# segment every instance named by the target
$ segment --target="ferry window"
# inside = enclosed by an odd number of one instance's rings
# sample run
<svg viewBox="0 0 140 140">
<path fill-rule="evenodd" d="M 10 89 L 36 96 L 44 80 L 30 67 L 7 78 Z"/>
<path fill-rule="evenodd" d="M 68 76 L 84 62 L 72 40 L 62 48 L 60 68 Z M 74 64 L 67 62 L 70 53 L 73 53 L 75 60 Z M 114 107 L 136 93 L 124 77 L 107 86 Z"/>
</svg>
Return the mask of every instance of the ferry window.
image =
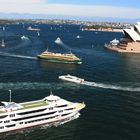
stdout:
<svg viewBox="0 0 140 140">
<path fill-rule="evenodd" d="M 0 127 L 0 129 L 4 129 L 4 127 Z"/>
<path fill-rule="evenodd" d="M 53 110 L 53 107 L 50 107 L 49 110 Z"/>
<path fill-rule="evenodd" d="M 4 121 L 4 123 L 9 123 L 10 121 L 11 120 L 8 120 Z"/>
<path fill-rule="evenodd" d="M 75 108 L 67 108 L 69 109 L 64 109 L 67 110 L 73 110 Z"/>
<path fill-rule="evenodd" d="M 65 116 L 71 114 L 69 113 L 65 114 L 60 115 L 62 116 Z"/>
<path fill-rule="evenodd" d="M 7 127 L 14 127 L 16 125 L 14 124 L 10 125 L 5 126 Z"/>
<path fill-rule="evenodd" d="M 0 116 L 0 119 L 7 117 L 9 115 L 3 115 L 5 116 Z"/>
<path fill-rule="evenodd" d="M 44 109 L 35 110 L 31 111 L 18 113 L 18 115 L 23 115 L 33 113 L 41 112 L 45 110 L 46 110 L 46 108 Z"/>
<path fill-rule="evenodd" d="M 55 106 L 58 107 L 67 107 L 67 105 L 61 105 L 59 106 Z"/>
<path fill-rule="evenodd" d="M 14 119 L 11 120 L 14 121 L 19 121 L 28 119 L 32 118 L 39 117 L 46 115 L 50 115 L 56 113 L 56 111 L 52 111 L 54 112 L 45 113 L 32 116 L 25 117 Z M 25 123 L 26 123 L 26 122 L 25 121 Z"/>
<path fill-rule="evenodd" d="M 10 117 L 15 117 L 15 114 L 10 114 Z"/>
<path fill-rule="evenodd" d="M 63 111 L 64 110 L 60 110 L 59 113 L 62 113 Z"/>
</svg>

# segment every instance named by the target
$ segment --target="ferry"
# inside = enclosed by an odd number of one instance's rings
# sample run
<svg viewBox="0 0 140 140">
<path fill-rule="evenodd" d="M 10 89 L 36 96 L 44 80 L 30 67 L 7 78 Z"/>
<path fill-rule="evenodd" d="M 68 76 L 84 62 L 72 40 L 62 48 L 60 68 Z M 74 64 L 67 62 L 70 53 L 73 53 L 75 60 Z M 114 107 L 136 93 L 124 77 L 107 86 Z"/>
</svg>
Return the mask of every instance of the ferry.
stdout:
<svg viewBox="0 0 140 140">
<path fill-rule="evenodd" d="M 47 49 L 46 51 L 39 55 L 38 54 L 38 58 L 46 60 L 50 62 L 65 63 L 70 63 L 81 64 L 82 62 L 82 60 L 74 55 L 73 53 L 67 53 L 63 54 L 61 53 L 57 53 L 49 52 Z"/>
<path fill-rule="evenodd" d="M 74 103 L 61 98 L 52 94 L 50 94 L 50 95 L 42 99 L 34 101 L 20 103 L 10 102 L 2 102 L 3 104 L 4 105 L 0 106 L 0 133 L 10 132 L 16 130 L 23 129 L 31 127 L 38 126 L 45 124 L 54 125 L 57 123 L 66 122 L 70 121 L 79 117 L 80 113 L 78 112 L 85 107 L 85 104 L 83 103 Z"/>
<path fill-rule="evenodd" d="M 59 79 L 66 81 L 77 83 L 81 84 L 84 83 L 84 79 L 76 77 L 77 76 L 73 76 L 69 74 L 65 75 L 59 76 Z"/>
</svg>

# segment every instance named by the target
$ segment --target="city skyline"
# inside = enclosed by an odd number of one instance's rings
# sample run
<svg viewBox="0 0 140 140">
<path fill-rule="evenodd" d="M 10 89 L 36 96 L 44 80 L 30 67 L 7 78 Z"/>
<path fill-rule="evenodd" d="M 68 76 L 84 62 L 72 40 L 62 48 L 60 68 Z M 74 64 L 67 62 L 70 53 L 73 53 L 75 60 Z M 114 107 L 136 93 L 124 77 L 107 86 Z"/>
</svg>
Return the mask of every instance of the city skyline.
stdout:
<svg viewBox="0 0 140 140">
<path fill-rule="evenodd" d="M 0 18 L 4 18 L 5 17 L 1 15 L 8 14 L 12 15 L 11 17 L 14 18 L 15 13 L 17 14 L 21 14 L 22 18 L 26 18 L 27 14 L 31 15 L 28 17 L 32 18 L 32 15 L 37 15 L 35 14 L 42 15 L 51 15 L 55 15 L 55 18 L 63 17 L 67 18 L 78 17 L 80 21 L 85 19 L 85 17 L 89 20 L 94 18 L 92 17 L 104 18 L 105 20 L 105 18 L 109 20 L 110 18 L 117 19 L 128 19 L 132 20 L 140 18 L 139 14 L 140 12 L 140 1 L 136 0 L 133 0 L 133 4 L 130 0 L 125 1 L 127 0 L 121 1 L 122 0 L 115 1 L 109 0 L 103 1 L 105 0 L 94 0 L 96 1 L 90 0 L 82 1 L 78 0 L 74 1 L 74 0 L 28 0 L 11 0 L 13 1 L 7 0 L 1 0 L 0 11 Z M 23 15 L 25 14 L 26 16 Z"/>
</svg>

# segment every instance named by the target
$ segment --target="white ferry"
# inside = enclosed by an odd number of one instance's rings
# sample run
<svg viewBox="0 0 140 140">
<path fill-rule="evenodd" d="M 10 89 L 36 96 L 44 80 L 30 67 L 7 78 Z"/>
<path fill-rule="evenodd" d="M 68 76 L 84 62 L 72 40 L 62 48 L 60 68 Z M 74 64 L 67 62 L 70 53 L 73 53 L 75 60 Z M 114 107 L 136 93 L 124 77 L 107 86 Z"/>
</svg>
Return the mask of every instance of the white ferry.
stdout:
<svg viewBox="0 0 140 140">
<path fill-rule="evenodd" d="M 73 103 L 63 99 L 57 96 L 55 96 L 51 94 L 51 95 L 44 98 L 40 100 L 33 101 L 21 103 L 9 102 L 1 102 L 5 105 L 1 106 L 0 107 L 0 133 L 7 132 L 20 129 L 24 129 L 30 127 L 36 126 L 44 124 L 50 124 L 52 125 L 56 123 L 68 121 L 72 120 L 76 118 L 80 115 L 79 111 L 85 107 L 85 104 L 83 103 Z"/>
<path fill-rule="evenodd" d="M 59 76 L 59 79 L 71 82 L 78 83 L 82 84 L 84 81 L 84 79 L 76 77 L 77 76 L 73 76 L 69 74 L 65 75 Z"/>
</svg>

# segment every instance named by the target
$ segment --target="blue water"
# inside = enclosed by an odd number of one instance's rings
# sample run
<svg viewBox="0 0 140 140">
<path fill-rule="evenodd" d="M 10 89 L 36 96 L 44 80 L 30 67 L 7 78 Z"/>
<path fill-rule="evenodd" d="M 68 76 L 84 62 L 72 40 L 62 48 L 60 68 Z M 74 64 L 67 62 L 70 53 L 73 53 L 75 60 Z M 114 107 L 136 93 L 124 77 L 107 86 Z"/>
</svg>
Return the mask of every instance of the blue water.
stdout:
<svg viewBox="0 0 140 140">
<path fill-rule="evenodd" d="M 7 140 L 53 140 L 86 140 L 84 139 L 93 140 L 138 140 L 140 136 L 140 73 L 140 55 L 128 54 L 118 54 L 104 49 L 104 44 L 115 38 L 120 39 L 123 35 L 122 33 L 108 32 L 80 31 L 80 26 L 74 25 L 47 25 L 37 24 L 36 26 L 34 24 L 16 25 L 0 25 L 5 26 L 6 30 L 4 32 L 0 27 L 0 39 L 4 39 L 6 44 L 6 48 L 0 48 L 0 100 L 8 101 L 9 94 L 8 90 L 12 89 L 12 100 L 16 102 L 21 102 L 39 99 L 43 98 L 49 94 L 51 89 L 54 94 L 66 99 L 75 102 L 85 102 L 86 108 L 82 110 L 79 118 L 70 122 L 57 126 L 47 127 L 43 126 L 38 128 L 32 128 L 25 131 L 20 131 L 4 135 L 0 135 L 0 139 Z M 46 50 L 57 52 L 67 52 L 71 51 L 83 60 L 83 64 L 79 65 L 51 63 L 45 61 L 37 60 L 36 56 Z M 95 86 L 84 85 L 80 85 L 72 83 L 64 82 L 58 79 L 58 75 L 69 74 L 83 78 L 88 81 L 94 82 Z M 29 31 L 25 29 L 31 25 L 41 29 L 39 37 L 36 31 Z M 61 38 L 62 42 L 58 44 L 54 42 L 58 36 Z M 22 35 L 28 36 L 29 40 L 20 40 Z M 81 38 L 75 38 L 78 34 Z"/>
</svg>

